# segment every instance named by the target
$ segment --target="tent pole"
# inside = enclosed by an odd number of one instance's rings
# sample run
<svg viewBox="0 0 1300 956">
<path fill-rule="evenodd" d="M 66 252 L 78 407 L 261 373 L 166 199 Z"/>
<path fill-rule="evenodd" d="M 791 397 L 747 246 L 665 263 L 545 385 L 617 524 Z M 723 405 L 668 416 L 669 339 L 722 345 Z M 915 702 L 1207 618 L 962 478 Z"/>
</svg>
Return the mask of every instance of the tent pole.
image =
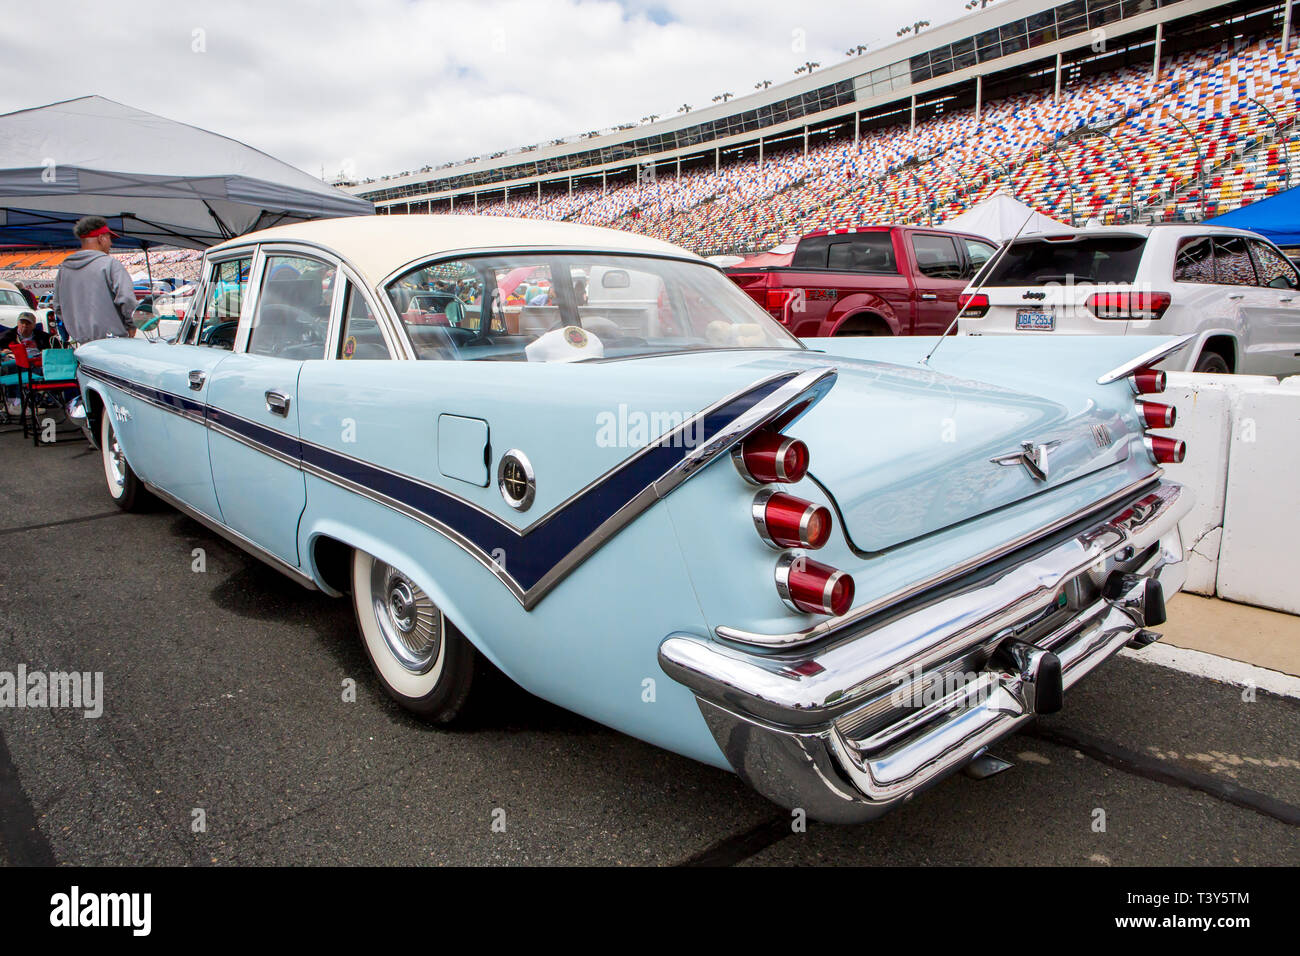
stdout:
<svg viewBox="0 0 1300 956">
<path fill-rule="evenodd" d="M 145 255 L 147 280 L 148 282 L 148 295 L 153 296 L 154 292 L 149 253 L 149 244 L 142 240 L 142 245 Z M 157 327 L 155 324 L 155 336 L 157 336 Z M 154 301 L 151 297 L 151 302 Z"/>
</svg>

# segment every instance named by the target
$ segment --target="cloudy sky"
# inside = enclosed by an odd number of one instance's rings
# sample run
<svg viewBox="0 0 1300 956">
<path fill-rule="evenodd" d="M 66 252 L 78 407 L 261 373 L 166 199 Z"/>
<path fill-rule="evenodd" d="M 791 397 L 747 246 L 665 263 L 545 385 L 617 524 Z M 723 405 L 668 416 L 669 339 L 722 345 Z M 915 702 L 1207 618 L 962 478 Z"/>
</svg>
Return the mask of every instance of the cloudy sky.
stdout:
<svg viewBox="0 0 1300 956">
<path fill-rule="evenodd" d="M 129 0 L 91 3 L 3 0 L 0 40 L 0 113 L 93 93 L 242 140 L 316 175 L 378 176 L 639 119 L 648 114 L 672 115 L 683 102 L 702 108 L 719 92 L 745 94 L 760 80 L 784 81 L 802 62 L 838 63 L 849 45 L 886 46 L 902 23 L 927 18 L 938 24 L 964 14 L 962 0 L 823 2 L 792 0 L 359 0 L 348 2 Z"/>
</svg>

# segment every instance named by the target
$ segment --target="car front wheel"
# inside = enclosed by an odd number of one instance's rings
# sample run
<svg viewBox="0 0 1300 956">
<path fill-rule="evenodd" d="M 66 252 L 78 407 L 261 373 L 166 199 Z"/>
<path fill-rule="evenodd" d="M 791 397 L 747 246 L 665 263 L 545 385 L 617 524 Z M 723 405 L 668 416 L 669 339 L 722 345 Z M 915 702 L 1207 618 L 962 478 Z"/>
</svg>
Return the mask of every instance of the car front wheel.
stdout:
<svg viewBox="0 0 1300 956">
<path fill-rule="evenodd" d="M 358 549 L 352 561 L 352 586 L 354 607 L 366 652 L 386 692 L 406 709 L 427 721 L 444 724 L 455 720 L 468 698 L 477 654 L 467 639 L 461 635 L 424 591 L 398 569 Z"/>
<path fill-rule="evenodd" d="M 140 509 L 148 498 L 148 493 L 130 466 L 119 444 L 109 411 L 102 413 L 100 443 L 103 466 L 108 490 L 115 503 L 125 511 L 135 511 Z"/>
</svg>

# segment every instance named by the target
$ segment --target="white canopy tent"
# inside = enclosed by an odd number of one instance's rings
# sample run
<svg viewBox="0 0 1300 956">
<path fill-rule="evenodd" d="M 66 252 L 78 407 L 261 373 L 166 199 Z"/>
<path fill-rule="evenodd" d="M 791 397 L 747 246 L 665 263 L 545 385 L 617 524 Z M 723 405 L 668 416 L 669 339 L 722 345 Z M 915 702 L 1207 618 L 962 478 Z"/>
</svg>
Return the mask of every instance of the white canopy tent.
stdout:
<svg viewBox="0 0 1300 956">
<path fill-rule="evenodd" d="M 1018 233 L 1073 232 L 1073 228 L 1038 212 L 1006 192 L 999 192 L 944 223 L 942 227 L 986 237 L 997 242 L 1008 240 Z"/>
<path fill-rule="evenodd" d="M 0 115 L 0 244 L 75 246 L 71 225 L 83 215 L 100 214 L 121 237 L 120 246 L 141 247 L 168 245 L 201 249 L 249 231 L 287 222 L 373 213 L 373 204 L 333 188 L 300 170 L 237 141 L 94 95 Z"/>
</svg>

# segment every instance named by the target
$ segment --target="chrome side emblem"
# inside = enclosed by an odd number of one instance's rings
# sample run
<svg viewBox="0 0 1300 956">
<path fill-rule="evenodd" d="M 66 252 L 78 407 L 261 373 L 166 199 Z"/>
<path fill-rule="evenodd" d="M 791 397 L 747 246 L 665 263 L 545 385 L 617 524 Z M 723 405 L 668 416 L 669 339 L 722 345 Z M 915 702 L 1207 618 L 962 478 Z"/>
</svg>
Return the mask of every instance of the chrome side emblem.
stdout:
<svg viewBox="0 0 1300 956">
<path fill-rule="evenodd" d="M 127 407 L 113 403 L 112 407 L 113 411 L 113 416 L 116 421 L 120 423 L 125 423 L 131 421 L 131 413 Z"/>
<path fill-rule="evenodd" d="M 525 455 L 520 450 L 510 449 L 500 459 L 497 472 L 498 487 L 503 498 L 509 506 L 519 511 L 526 511 L 531 505 L 535 496 L 535 477 L 531 464 Z"/>
<path fill-rule="evenodd" d="M 1108 430 L 1104 424 L 1095 424 L 1091 426 L 1091 431 L 1095 441 L 1099 448 L 1104 449 L 1108 448 L 1112 442 L 1112 438 Z"/>
<path fill-rule="evenodd" d="M 1033 479 L 1043 481 L 1047 480 L 1049 472 L 1048 454 L 1050 449 L 1062 444 L 1060 440 L 1041 443 L 1026 441 L 1021 442 L 1022 451 L 989 459 L 992 463 L 1005 466 L 1023 465 Z"/>
</svg>

